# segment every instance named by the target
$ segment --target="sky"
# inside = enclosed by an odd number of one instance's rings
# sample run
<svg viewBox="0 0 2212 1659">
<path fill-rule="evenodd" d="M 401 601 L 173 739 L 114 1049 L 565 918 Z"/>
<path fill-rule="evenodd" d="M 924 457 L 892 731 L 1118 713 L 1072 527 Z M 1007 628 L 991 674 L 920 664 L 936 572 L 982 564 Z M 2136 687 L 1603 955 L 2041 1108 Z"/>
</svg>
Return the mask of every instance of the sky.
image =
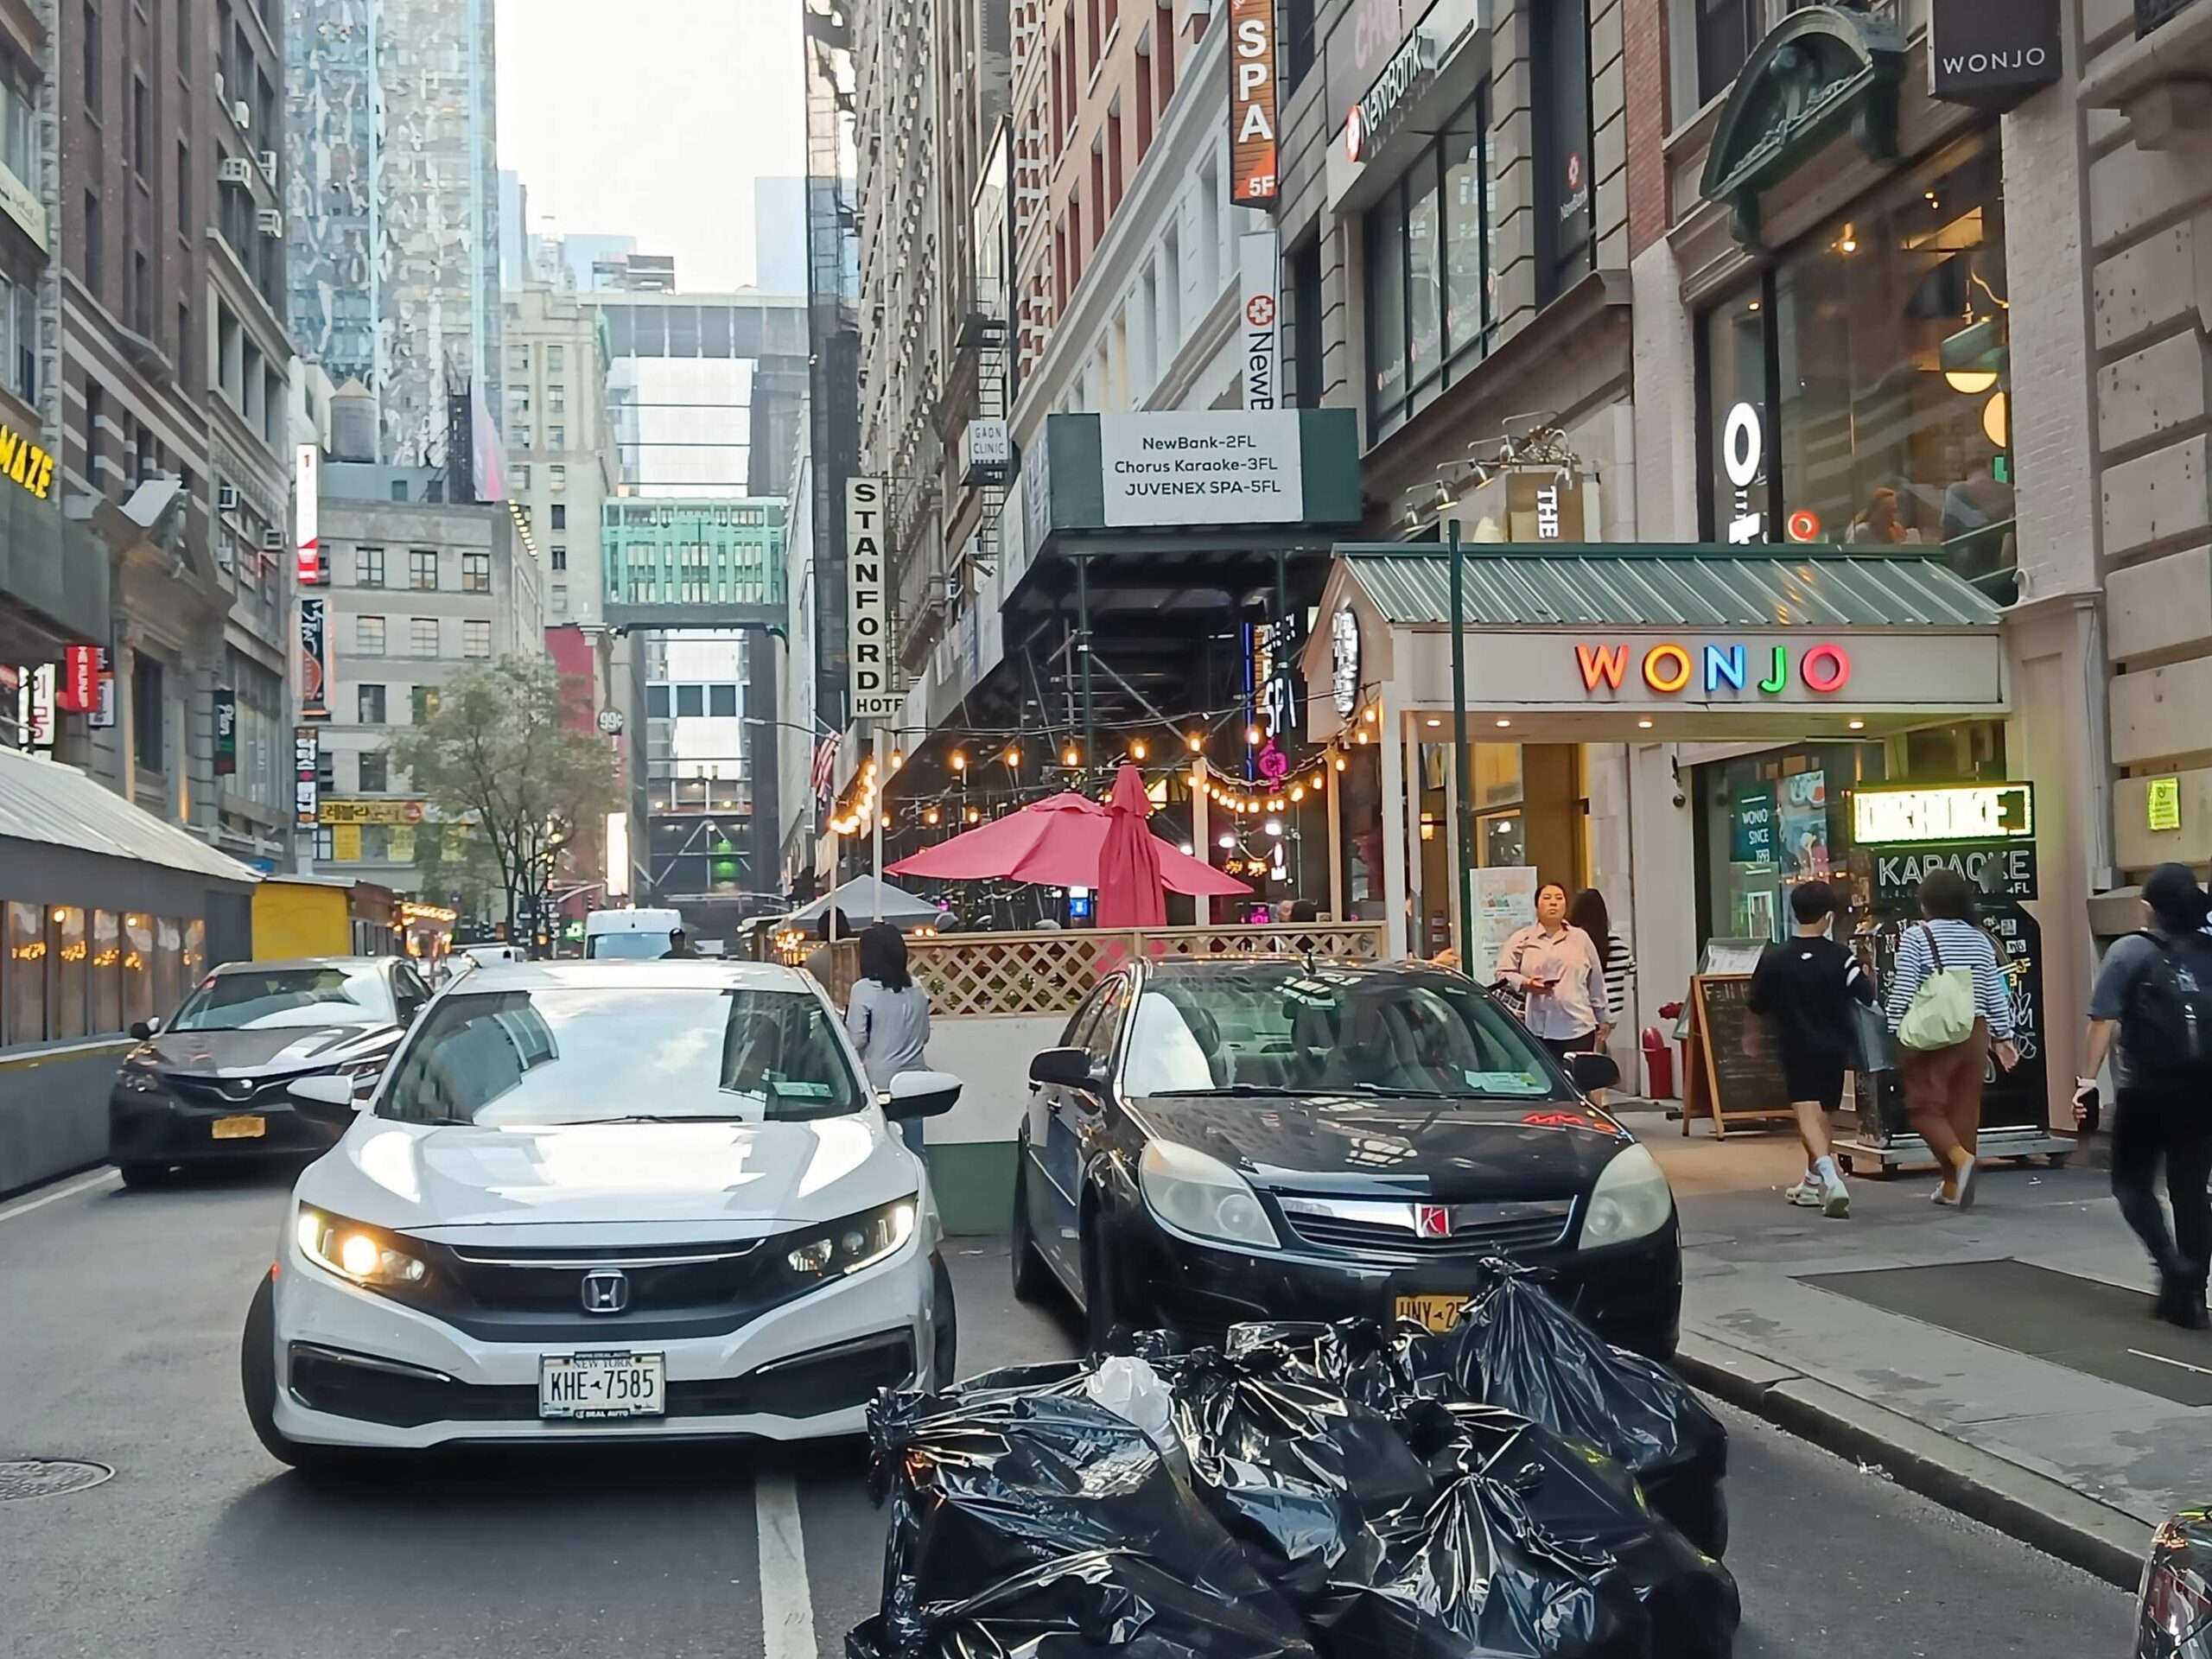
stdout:
<svg viewBox="0 0 2212 1659">
<path fill-rule="evenodd" d="M 499 166 L 518 174 L 527 191 L 531 231 L 590 233 L 636 236 L 640 251 L 673 255 L 678 287 L 700 292 L 734 289 L 754 280 L 753 178 L 798 175 L 804 173 L 804 113 L 798 0 L 496 0 Z"/>
</svg>

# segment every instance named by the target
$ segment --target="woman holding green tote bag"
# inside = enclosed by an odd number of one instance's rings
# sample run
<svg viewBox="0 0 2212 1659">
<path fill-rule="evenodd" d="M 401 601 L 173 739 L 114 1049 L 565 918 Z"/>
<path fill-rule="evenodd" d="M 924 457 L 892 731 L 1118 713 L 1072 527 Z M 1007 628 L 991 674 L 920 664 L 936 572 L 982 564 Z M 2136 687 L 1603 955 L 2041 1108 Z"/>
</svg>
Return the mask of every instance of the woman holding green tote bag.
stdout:
<svg viewBox="0 0 2212 1659">
<path fill-rule="evenodd" d="M 1907 1116 L 1948 1173 L 1934 1201 L 1966 1207 L 1974 1202 L 1980 1114 L 1990 1050 L 2008 1071 L 2018 1062 L 2012 1018 L 1993 941 L 1974 923 L 1974 890 L 1959 872 L 1940 866 L 1923 877 L 1918 892 L 1923 921 L 1908 930 L 1900 941 L 1886 998 L 1886 1017 L 1903 1052 L 1903 1086 Z"/>
</svg>

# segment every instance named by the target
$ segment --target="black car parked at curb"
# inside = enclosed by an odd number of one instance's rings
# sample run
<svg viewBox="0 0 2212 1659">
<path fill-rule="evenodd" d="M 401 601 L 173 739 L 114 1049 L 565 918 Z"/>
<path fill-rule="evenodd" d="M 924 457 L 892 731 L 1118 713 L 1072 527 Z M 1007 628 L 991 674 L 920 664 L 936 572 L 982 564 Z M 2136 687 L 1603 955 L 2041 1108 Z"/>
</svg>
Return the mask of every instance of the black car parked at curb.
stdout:
<svg viewBox="0 0 2212 1659">
<path fill-rule="evenodd" d="M 297 1110 L 289 1086 L 302 1077 L 326 1074 L 346 1076 L 364 1092 L 383 1071 L 405 1028 L 432 993 L 405 957 L 323 958 L 229 963 L 206 975 L 170 1019 L 133 1027 L 140 1044 L 126 1057 L 111 1088 L 110 1154 L 129 1186 L 152 1185 L 177 1166 L 280 1154 L 319 1154 L 333 1145 L 344 1128 Z"/>
<path fill-rule="evenodd" d="M 1586 1096 L 1618 1080 L 1608 1057 L 1578 1054 L 1564 1070 L 1497 1001 L 1462 976 L 1427 966 L 1259 961 L 1131 963 L 1105 978 L 1031 1069 L 1032 1093 L 1019 1137 L 1013 1230 L 1015 1294 L 1033 1299 L 1058 1283 L 1083 1309 L 1094 1351 L 1127 1329 L 1160 1325 L 1208 1338 L 1240 1321 L 1373 1317 L 1449 1328 L 1476 1288 L 1480 1262 L 1498 1255 L 1547 1272 L 1552 1294 L 1609 1341 L 1663 1361 L 1677 1344 L 1681 1281 L 1679 1227 L 1669 1185 L 1652 1155 Z"/>
</svg>

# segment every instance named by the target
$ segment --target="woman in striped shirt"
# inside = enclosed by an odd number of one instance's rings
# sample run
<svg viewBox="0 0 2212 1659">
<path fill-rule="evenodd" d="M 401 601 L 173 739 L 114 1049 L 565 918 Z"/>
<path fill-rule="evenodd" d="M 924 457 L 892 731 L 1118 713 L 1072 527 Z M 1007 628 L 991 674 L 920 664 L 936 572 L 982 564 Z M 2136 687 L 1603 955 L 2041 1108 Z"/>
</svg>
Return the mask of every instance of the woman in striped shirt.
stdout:
<svg viewBox="0 0 2212 1659">
<path fill-rule="evenodd" d="M 1611 928 L 1608 911 L 1601 893 L 1595 888 L 1584 888 L 1575 895 L 1569 910 L 1569 922 L 1586 933 L 1595 946 L 1603 968 L 1607 1007 L 1599 1016 L 1599 1028 L 1592 1046 L 1599 1052 L 1606 1052 L 1613 1030 L 1626 1018 L 1630 984 L 1635 971 L 1635 960 L 1626 943 Z M 1592 1099 L 1602 1107 L 1606 1103 L 1606 1090 L 1593 1091 Z"/>
<path fill-rule="evenodd" d="M 1888 988 L 1885 1013 L 1891 1031 L 1898 1029 L 1916 994 L 1932 974 L 1965 967 L 1972 972 L 1977 1016 L 1972 1033 L 1961 1041 L 1941 1051 L 1904 1050 L 1903 1082 L 1907 1116 L 1948 1173 L 1934 1201 L 1966 1207 L 1973 1203 L 1981 1101 L 1992 1044 L 2000 1065 L 2009 1071 L 2018 1061 L 2010 1006 L 1993 939 L 1973 922 L 1975 893 L 1961 874 L 1945 866 L 1925 874 L 1918 889 L 1923 923 L 1909 929 L 1900 940 Z"/>
</svg>

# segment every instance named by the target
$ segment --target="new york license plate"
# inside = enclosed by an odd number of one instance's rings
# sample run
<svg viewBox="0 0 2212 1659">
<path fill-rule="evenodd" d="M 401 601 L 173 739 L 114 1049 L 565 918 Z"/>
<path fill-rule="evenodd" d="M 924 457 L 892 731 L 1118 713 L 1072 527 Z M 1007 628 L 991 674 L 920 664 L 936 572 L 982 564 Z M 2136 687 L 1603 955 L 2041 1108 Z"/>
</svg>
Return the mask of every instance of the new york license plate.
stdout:
<svg viewBox="0 0 2212 1659">
<path fill-rule="evenodd" d="M 1414 1321 L 1435 1334 L 1446 1332 L 1456 1324 L 1469 1299 L 1465 1294 L 1420 1294 L 1399 1295 L 1395 1303 L 1396 1319 Z"/>
<path fill-rule="evenodd" d="M 541 1356 L 540 1414 L 543 1419 L 610 1419 L 664 1415 L 665 1409 L 664 1356 L 656 1353 L 605 1352 Z"/>
<path fill-rule="evenodd" d="M 214 1119 L 211 1128 L 211 1138 L 221 1140 L 265 1137 L 266 1118 L 257 1115 L 235 1115 Z"/>
</svg>

